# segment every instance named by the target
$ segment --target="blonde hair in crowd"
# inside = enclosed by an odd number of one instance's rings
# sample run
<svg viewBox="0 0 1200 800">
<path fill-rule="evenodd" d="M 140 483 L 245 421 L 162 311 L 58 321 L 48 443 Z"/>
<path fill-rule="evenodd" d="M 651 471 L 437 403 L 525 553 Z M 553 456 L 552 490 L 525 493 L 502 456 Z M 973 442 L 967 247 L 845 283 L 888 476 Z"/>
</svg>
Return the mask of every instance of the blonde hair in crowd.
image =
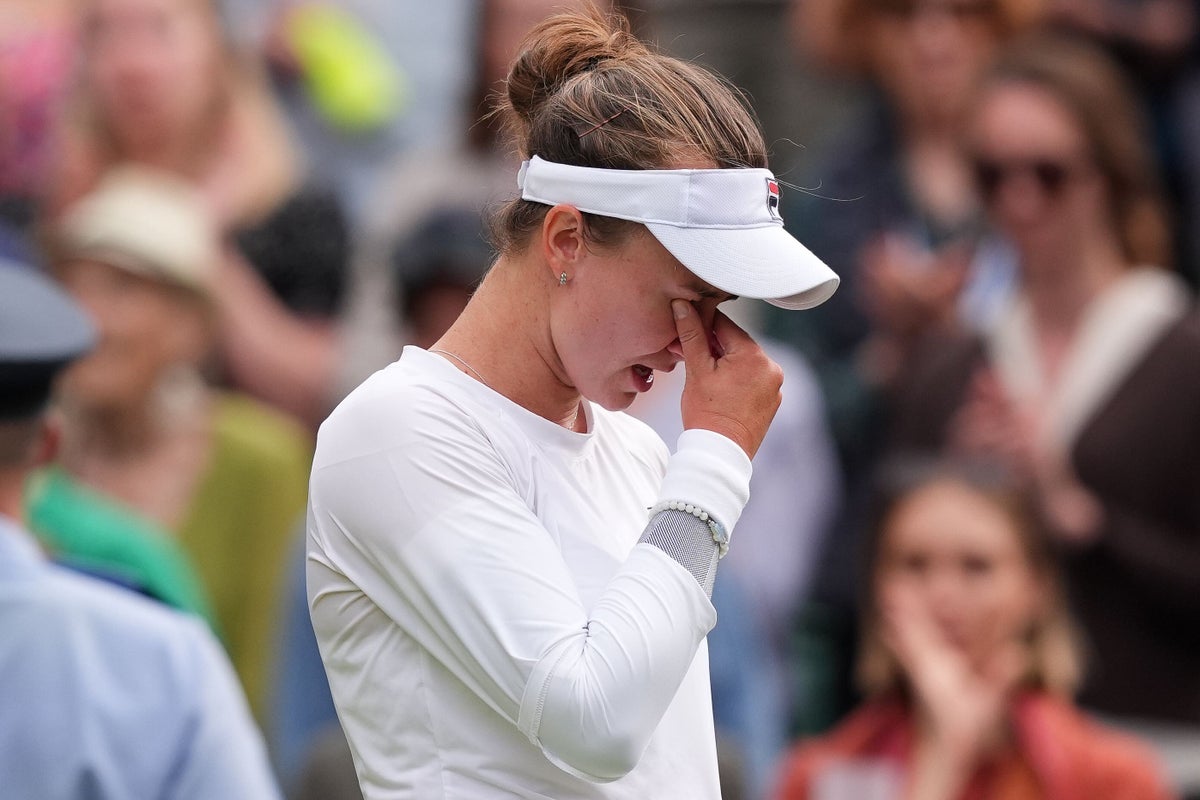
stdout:
<svg viewBox="0 0 1200 800">
<path fill-rule="evenodd" d="M 700 67 L 656 52 L 632 35 L 626 18 L 591 7 L 583 12 L 554 15 L 541 23 L 528 34 L 507 78 L 505 90 L 496 109 L 523 159 L 536 155 L 553 162 L 613 169 L 673 168 L 679 165 L 726 168 L 767 166 L 766 146 L 756 121 L 739 91 L 721 78 Z M 502 207 L 492 223 L 493 236 L 502 253 L 521 249 L 548 209 L 545 205 L 517 199 Z M 589 237 L 597 243 L 616 243 L 639 225 L 585 214 Z"/>
<path fill-rule="evenodd" d="M 1026 634 L 1030 664 L 1021 684 L 1066 697 L 1073 697 L 1083 675 L 1079 633 L 1069 614 L 1054 556 L 1031 493 L 1004 470 L 990 463 L 915 459 L 892 463 L 883 472 L 873 527 L 863 561 L 866 570 L 861 580 L 863 620 L 855 679 L 861 691 L 869 698 L 907 690 L 903 669 L 880 636 L 876 587 L 884 542 L 893 514 L 906 499 L 934 484 L 957 484 L 986 499 L 1006 516 L 1029 568 L 1045 590 L 1044 606 Z"/>
</svg>

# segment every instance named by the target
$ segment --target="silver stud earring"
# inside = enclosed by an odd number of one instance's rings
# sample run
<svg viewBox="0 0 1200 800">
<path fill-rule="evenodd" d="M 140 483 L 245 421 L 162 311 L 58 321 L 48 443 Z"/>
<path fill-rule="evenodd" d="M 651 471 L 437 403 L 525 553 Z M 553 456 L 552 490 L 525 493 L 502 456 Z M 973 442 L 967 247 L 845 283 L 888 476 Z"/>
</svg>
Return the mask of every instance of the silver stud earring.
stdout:
<svg viewBox="0 0 1200 800">
<path fill-rule="evenodd" d="M 559 286 L 565 286 L 567 282 L 568 278 L 567 273 L 561 272 L 559 279 Z"/>
</svg>

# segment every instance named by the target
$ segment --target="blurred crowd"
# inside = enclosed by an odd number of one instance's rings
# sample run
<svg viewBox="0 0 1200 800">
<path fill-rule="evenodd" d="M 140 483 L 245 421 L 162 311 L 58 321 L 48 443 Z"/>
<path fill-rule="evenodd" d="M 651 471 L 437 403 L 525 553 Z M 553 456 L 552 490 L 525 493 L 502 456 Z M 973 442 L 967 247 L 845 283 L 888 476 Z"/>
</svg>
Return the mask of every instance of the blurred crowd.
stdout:
<svg viewBox="0 0 1200 800">
<path fill-rule="evenodd" d="M 1200 265 L 1200 3 L 1193 0 L 628 0 L 615 7 L 664 51 L 710 66 L 744 90 L 768 137 L 786 226 L 843 278 L 837 295 L 818 309 L 797 314 L 735 300 L 731 312 L 785 369 L 784 405 L 756 459 L 751 498 L 713 594 L 720 620 L 709 641 L 724 796 L 733 799 L 1200 797 L 1200 319 L 1193 306 Z M 456 317 L 491 261 L 487 211 L 515 193 L 519 160 L 486 112 L 527 29 L 570 0 L 0 0 L 0 259 L 51 277 L 89 313 L 97 341 L 59 376 L 52 407 L 57 452 L 27 480 L 22 519 L 51 560 L 200 619 L 223 646 L 267 745 L 274 777 L 289 798 L 357 798 L 352 755 L 340 732 L 306 609 L 303 531 L 308 468 L 318 424 L 346 392 L 409 345 L 430 346 Z M 673 445 L 679 431 L 680 371 L 662 375 L 632 409 Z M 5 693 L 22 694 L 7 664 L 0 658 Z M 0 433 L 19 412 L 0 397 Z"/>
</svg>

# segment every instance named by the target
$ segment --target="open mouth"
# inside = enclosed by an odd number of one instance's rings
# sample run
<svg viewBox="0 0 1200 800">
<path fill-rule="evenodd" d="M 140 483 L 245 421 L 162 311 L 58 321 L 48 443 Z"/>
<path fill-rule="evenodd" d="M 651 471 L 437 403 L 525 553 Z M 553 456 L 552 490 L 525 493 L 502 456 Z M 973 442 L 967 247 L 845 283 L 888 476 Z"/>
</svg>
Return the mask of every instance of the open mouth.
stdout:
<svg viewBox="0 0 1200 800">
<path fill-rule="evenodd" d="M 654 370 L 644 365 L 639 364 L 632 366 L 632 371 L 634 375 L 636 384 L 639 391 L 647 391 L 651 388 L 654 378 Z"/>
</svg>

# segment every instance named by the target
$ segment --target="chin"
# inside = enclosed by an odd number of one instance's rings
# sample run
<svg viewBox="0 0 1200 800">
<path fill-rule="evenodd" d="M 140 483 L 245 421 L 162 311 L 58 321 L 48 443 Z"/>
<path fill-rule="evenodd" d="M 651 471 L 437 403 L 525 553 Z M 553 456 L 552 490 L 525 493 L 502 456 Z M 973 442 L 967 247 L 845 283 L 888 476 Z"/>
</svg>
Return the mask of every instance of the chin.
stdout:
<svg viewBox="0 0 1200 800">
<path fill-rule="evenodd" d="M 611 412 L 625 411 L 631 406 L 636 398 L 636 393 L 625 392 L 614 396 L 596 397 L 583 396 L 589 401 L 594 403 Z"/>
<path fill-rule="evenodd" d="M 584 381 L 575 381 L 574 385 L 582 398 L 609 411 L 622 411 L 628 409 L 636 398 L 637 393 L 619 384 L 620 376 L 609 376 L 607 380 L 602 377 L 598 380 Z"/>
</svg>

